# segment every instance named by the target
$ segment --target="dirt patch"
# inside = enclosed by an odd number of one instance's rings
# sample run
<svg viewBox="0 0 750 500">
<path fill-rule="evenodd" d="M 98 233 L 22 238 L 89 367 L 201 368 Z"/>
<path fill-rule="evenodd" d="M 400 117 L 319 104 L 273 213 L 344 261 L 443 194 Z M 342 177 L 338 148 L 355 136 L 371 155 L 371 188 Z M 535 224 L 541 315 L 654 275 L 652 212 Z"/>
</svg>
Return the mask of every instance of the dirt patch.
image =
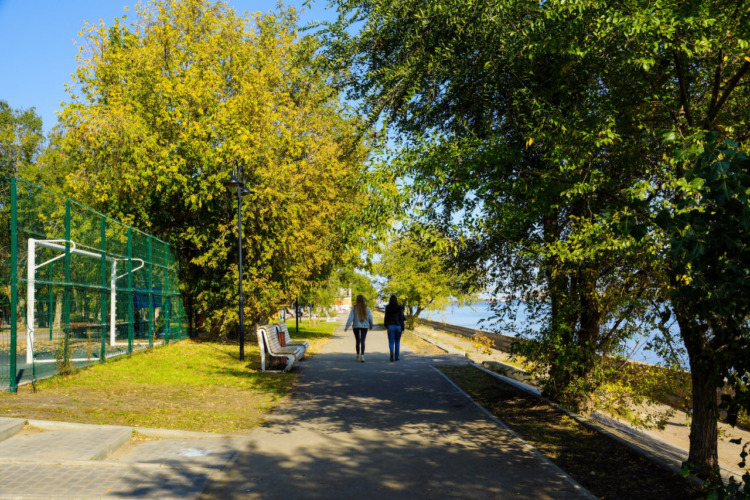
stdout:
<svg viewBox="0 0 750 500">
<path fill-rule="evenodd" d="M 542 400 L 516 388 L 488 374 L 468 366 L 441 366 L 441 370 L 477 401 L 596 496 L 600 498 L 637 498 L 641 500 L 670 498 L 691 499 L 703 498 L 701 492 L 690 482 L 678 475 L 658 466 L 621 444 L 581 424 Z"/>
<path fill-rule="evenodd" d="M 4 410 L 1 416 L 84 423 L 179 429 L 212 432 L 248 432 L 262 423 L 266 409 L 277 403 L 279 398 L 269 394 L 248 392 L 238 388 L 213 387 L 204 391 L 192 391 L 187 388 L 164 387 L 158 394 L 154 394 L 151 387 L 132 387 L 128 390 L 115 390 L 71 387 L 62 394 L 46 390 L 33 393 L 25 387 L 19 389 L 19 394 L 6 396 L 3 401 Z"/>
<path fill-rule="evenodd" d="M 137 431 L 133 431 L 130 438 L 130 442 L 136 443 L 139 442 L 162 441 L 162 437 L 145 435 Z"/>
<path fill-rule="evenodd" d="M 402 336 L 402 341 L 412 349 L 416 354 L 425 355 L 435 355 L 446 354 L 446 351 L 429 342 L 428 342 L 414 334 L 414 331 L 406 330 Z"/>
<path fill-rule="evenodd" d="M 45 432 L 45 430 L 41 428 L 28 424 L 25 424 L 23 428 L 21 430 L 17 435 L 24 436 L 28 436 L 40 434 L 40 433 Z"/>
</svg>

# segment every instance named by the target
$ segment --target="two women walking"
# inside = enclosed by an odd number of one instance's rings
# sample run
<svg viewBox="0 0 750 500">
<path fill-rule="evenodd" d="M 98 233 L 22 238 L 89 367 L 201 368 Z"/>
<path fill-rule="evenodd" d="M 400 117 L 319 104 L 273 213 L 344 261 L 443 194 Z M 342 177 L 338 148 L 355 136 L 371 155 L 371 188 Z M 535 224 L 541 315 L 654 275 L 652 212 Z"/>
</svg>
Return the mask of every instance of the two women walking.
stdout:
<svg viewBox="0 0 750 500">
<path fill-rule="evenodd" d="M 358 295 L 354 307 L 351 311 L 344 330 L 345 331 L 352 325 L 356 342 L 357 361 L 365 362 L 365 342 L 368 329 L 372 329 L 374 324 L 371 312 L 365 301 L 365 299 L 362 295 Z"/>
<path fill-rule="evenodd" d="M 365 299 L 362 295 L 358 295 L 354 307 L 351 311 L 344 330 L 346 332 L 350 326 L 353 326 L 356 344 L 357 360 L 365 363 L 365 341 L 368 330 L 373 328 L 374 325 L 371 312 L 366 303 Z M 384 323 L 387 331 L 389 344 L 391 362 L 399 360 L 400 350 L 400 341 L 405 325 L 405 320 L 403 309 L 399 304 L 395 295 L 391 295 L 389 302 L 385 309 Z"/>
</svg>

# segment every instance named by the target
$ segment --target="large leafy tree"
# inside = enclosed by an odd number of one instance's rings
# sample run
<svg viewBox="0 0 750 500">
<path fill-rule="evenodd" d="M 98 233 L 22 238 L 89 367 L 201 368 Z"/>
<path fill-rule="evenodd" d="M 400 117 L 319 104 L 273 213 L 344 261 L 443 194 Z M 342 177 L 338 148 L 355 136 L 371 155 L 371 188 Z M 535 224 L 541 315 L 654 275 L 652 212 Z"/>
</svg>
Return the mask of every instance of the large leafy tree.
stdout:
<svg viewBox="0 0 750 500">
<path fill-rule="evenodd" d="M 404 162 L 417 190 L 431 206 L 426 215 L 447 228 L 459 219 L 468 238 L 467 256 L 492 265 L 498 280 L 518 290 L 541 287 L 546 298 L 538 304 L 544 326 L 535 336 L 535 357 L 549 368 L 549 393 L 577 405 L 576 390 L 596 388 L 598 353 L 615 353 L 629 333 L 631 319 L 652 315 L 655 306 L 681 287 L 682 266 L 666 248 L 668 237 L 648 224 L 662 208 L 674 212 L 685 199 L 679 186 L 702 149 L 705 130 L 714 130 L 743 144 L 748 135 L 748 10 L 745 3 L 720 0 L 695 2 L 505 1 L 432 2 L 339 0 L 341 19 L 329 27 L 331 63 L 350 66 L 348 84 L 353 96 L 361 98 L 372 120 L 384 115 L 409 139 L 413 156 Z M 674 309 L 692 366 L 694 415 L 689 459 L 704 475 L 716 476 L 716 362 L 729 369 L 743 364 L 731 355 L 708 362 L 712 348 L 699 340 L 703 332 L 693 309 Z M 354 37 L 345 28 L 350 21 L 361 22 L 362 30 Z"/>
<path fill-rule="evenodd" d="M 362 98 L 372 120 L 383 113 L 407 138 L 406 152 L 398 164 L 413 180 L 414 192 L 426 205 L 423 215 L 444 232 L 466 243 L 454 264 L 461 266 L 490 264 L 500 291 L 520 298 L 546 297 L 537 303 L 542 329 L 539 343 L 530 343 L 540 367 L 549 373 L 547 393 L 576 407 L 586 403 L 584 396 L 602 380 L 593 376 L 600 352 L 612 353 L 621 348 L 629 328 L 608 329 L 603 335 L 600 327 L 607 322 L 621 324 L 635 306 L 642 307 L 647 274 L 631 272 L 645 252 L 637 252 L 631 244 L 611 244 L 612 231 L 586 229 L 620 187 L 629 185 L 629 168 L 609 177 L 602 175 L 602 164 L 611 160 L 612 138 L 595 128 L 608 121 L 592 110 L 589 92 L 597 78 L 576 69 L 573 57 L 560 57 L 557 48 L 540 45 L 532 58 L 519 57 L 535 39 L 529 25 L 543 17 L 538 4 L 526 2 L 466 2 L 459 4 L 404 2 L 341 2 L 343 15 L 360 7 L 365 26 L 356 38 L 351 39 L 341 25 L 330 26 L 332 63 L 350 62 L 351 78 L 346 81 L 354 96 Z M 592 129 L 575 135 L 577 121 Z M 571 131 L 558 140 L 559 131 Z"/>
<path fill-rule="evenodd" d="M 750 159 L 731 140 L 721 141 L 712 133 L 705 151 L 694 163 L 679 186 L 676 205 L 663 209 L 654 219 L 668 240 L 667 252 L 671 282 L 670 297 L 690 359 L 694 401 L 705 401 L 705 407 L 695 413 L 694 418 L 705 419 L 691 428 L 691 446 L 695 440 L 704 446 L 706 455 L 716 453 L 710 446 L 713 442 L 716 413 L 721 408 L 726 409 L 728 422 L 735 426 L 739 411 L 750 409 L 748 386 L 750 374 L 750 266 L 750 198 Z M 717 406 L 717 390 L 722 390 L 721 404 Z M 694 438 L 694 433 L 704 437 L 700 440 Z"/>
<path fill-rule="evenodd" d="M 624 232 L 642 237 L 655 213 L 679 213 L 687 203 L 684 187 L 687 178 L 705 178 L 712 162 L 695 157 L 704 147 L 705 131 L 714 131 L 721 136 L 733 138 L 742 145 L 748 139 L 748 80 L 750 68 L 746 53 L 750 34 L 750 18 L 743 2 L 712 1 L 708 2 L 662 2 L 645 5 L 634 2 L 610 5 L 584 1 L 574 8 L 559 1 L 550 5 L 547 21 L 551 24 L 561 23 L 571 28 L 563 42 L 570 44 L 570 52 L 602 62 L 600 74 L 604 91 L 600 106 L 609 106 L 614 120 L 609 129 L 620 150 L 630 151 L 630 160 L 640 165 L 633 176 L 631 191 L 622 190 L 637 208 L 635 218 L 624 220 Z M 666 279 L 661 286 L 668 296 L 688 355 L 693 385 L 693 413 L 689 462 L 703 475 L 718 479 L 716 389 L 724 384 L 722 374 L 744 369 L 744 350 L 728 348 L 732 344 L 715 323 L 709 328 L 704 305 L 711 302 L 714 290 L 731 286 L 723 269 L 726 249 L 719 245 L 700 258 L 708 262 L 710 255 L 722 255 L 712 265 L 716 272 L 701 274 L 702 265 L 687 265 L 701 276 L 702 286 L 695 286 L 686 276 L 686 262 L 674 234 L 655 234 L 657 245 L 670 249 L 662 254 Z M 700 240 L 715 231 L 715 226 L 699 224 L 700 216 L 691 220 Z M 726 212 L 726 223 L 744 224 L 740 211 Z M 697 211 L 711 211 L 715 201 L 709 191 L 699 199 L 707 205 Z M 743 323 L 746 317 L 742 310 L 735 310 L 725 321 Z M 684 299 L 705 294 L 706 301 Z M 583 35 L 600 41 L 596 44 L 582 39 Z"/>
<path fill-rule="evenodd" d="M 42 121 L 33 108 L 25 110 L 21 109 L 12 109 L 6 101 L 0 99 L 0 184 L 5 199 L 9 200 L 7 192 L 9 188 L 8 177 L 19 175 L 27 176 L 29 172 L 35 170 L 36 162 L 44 150 L 44 137 L 42 129 Z M 7 277 L 11 276 L 9 266 L 10 262 L 9 247 L 3 246 L 0 250 L 0 275 Z M 10 296 L 10 283 L 4 283 L 3 288 L 0 292 L 0 301 L 8 303 Z M 3 213 L 3 227 L 10 227 L 10 211 L 6 209 Z"/>
<path fill-rule="evenodd" d="M 202 0 L 162 0 L 138 7 L 134 20 L 116 19 L 113 26 L 95 25 L 83 29 L 88 44 L 80 52 L 78 69 L 69 88 L 72 100 L 61 112 L 57 160 L 68 165 L 68 190 L 104 212 L 166 239 L 178 248 L 185 291 L 192 309 L 205 312 L 211 330 L 222 333 L 236 325 L 237 258 L 236 197 L 222 187 L 234 166 L 242 166 L 244 178 L 252 192 L 243 202 L 244 279 L 246 315 L 258 322 L 299 292 L 322 280 L 343 262 L 357 261 L 362 240 L 369 241 L 367 203 L 378 194 L 361 178 L 367 150 L 358 125 L 315 67 L 315 40 L 297 36 L 293 10 L 249 19 L 238 16 L 225 3 Z"/>
</svg>

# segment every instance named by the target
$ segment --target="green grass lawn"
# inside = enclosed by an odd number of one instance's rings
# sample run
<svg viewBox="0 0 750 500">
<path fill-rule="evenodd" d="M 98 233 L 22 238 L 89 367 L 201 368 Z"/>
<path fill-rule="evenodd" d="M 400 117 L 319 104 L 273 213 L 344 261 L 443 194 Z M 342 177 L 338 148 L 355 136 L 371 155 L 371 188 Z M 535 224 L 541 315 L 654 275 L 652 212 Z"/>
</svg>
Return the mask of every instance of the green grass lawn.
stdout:
<svg viewBox="0 0 750 500">
<path fill-rule="evenodd" d="M 255 342 L 245 345 L 245 362 L 239 362 L 239 345 L 186 340 L 174 344 L 82 369 L 69 376 L 60 376 L 38 381 L 36 393 L 31 386 L 21 386 L 16 394 L 0 393 L 0 416 L 99 424 L 121 425 L 227 433 L 248 432 L 263 422 L 265 414 L 286 397 L 298 378 L 295 373 L 260 373 L 259 350 Z M 293 339 L 307 339 L 311 344 L 309 352 L 311 356 L 328 340 L 337 323 L 319 323 L 313 327 L 303 320 L 296 335 L 294 322 L 288 322 Z"/>
</svg>

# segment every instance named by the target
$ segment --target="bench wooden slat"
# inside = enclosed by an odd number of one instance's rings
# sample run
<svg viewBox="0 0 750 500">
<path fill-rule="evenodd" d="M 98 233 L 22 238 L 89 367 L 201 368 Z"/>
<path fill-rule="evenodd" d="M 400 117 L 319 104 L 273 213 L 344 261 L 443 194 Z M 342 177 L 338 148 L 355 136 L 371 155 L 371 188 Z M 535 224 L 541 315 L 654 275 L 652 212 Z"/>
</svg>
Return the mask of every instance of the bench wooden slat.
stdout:
<svg viewBox="0 0 750 500">
<path fill-rule="evenodd" d="M 305 352 L 309 347 L 309 343 L 306 341 L 291 341 L 290 333 L 286 324 L 282 322 L 280 323 L 276 323 L 277 328 L 284 333 L 286 342 L 285 342 L 287 346 L 291 345 L 304 347 Z"/>
</svg>

